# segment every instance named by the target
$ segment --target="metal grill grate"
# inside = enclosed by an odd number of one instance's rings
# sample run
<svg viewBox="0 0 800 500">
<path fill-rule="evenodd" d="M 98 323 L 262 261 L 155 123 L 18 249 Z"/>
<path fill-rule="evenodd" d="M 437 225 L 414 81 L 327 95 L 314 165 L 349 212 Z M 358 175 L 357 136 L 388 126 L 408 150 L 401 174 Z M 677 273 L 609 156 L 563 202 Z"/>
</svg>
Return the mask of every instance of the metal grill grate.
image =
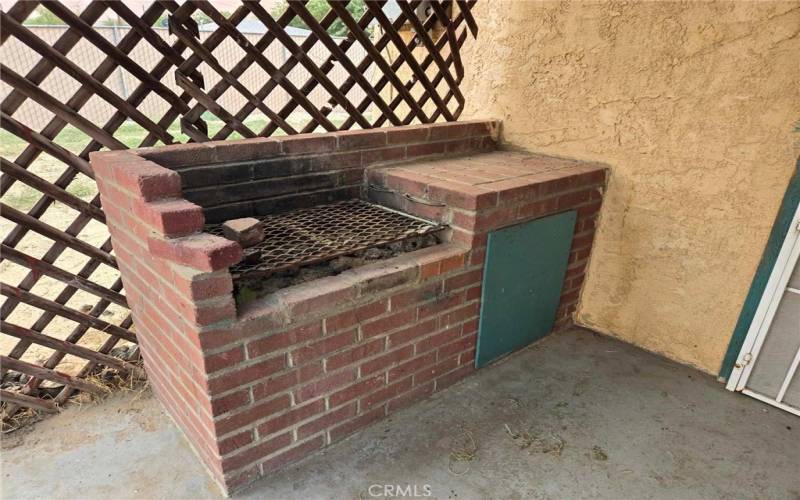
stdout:
<svg viewBox="0 0 800 500">
<path fill-rule="evenodd" d="M 246 249 L 243 261 L 231 267 L 231 271 L 235 278 L 244 275 L 258 274 L 266 276 L 282 270 L 293 269 L 330 260 L 336 257 L 438 231 L 446 226 L 407 215 L 381 206 L 357 199 L 296 210 L 280 214 L 261 217 L 265 232 L 265 240 L 256 246 Z M 222 236 L 221 223 L 206 225 L 206 232 Z"/>
</svg>

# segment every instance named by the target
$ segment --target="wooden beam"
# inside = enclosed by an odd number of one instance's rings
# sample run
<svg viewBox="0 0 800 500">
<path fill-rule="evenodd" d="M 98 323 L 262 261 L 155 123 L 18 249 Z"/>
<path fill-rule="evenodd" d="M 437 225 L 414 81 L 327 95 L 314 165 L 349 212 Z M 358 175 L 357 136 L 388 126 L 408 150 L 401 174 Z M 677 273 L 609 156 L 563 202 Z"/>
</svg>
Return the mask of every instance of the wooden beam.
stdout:
<svg viewBox="0 0 800 500">
<path fill-rule="evenodd" d="M 157 135 L 166 144 L 171 144 L 175 139 L 165 130 L 160 128 L 134 106 L 132 106 L 62 54 L 51 47 L 25 27 L 0 11 L 0 29 L 7 30 L 28 47 L 44 58 L 48 58 L 60 69 L 83 85 L 89 87 L 93 92 L 113 106 L 121 110 L 129 117 L 151 132 Z"/>
<path fill-rule="evenodd" d="M 0 294 L 17 300 L 27 304 L 53 313 L 79 323 L 88 325 L 107 334 L 117 336 L 130 341 L 136 343 L 136 338 L 132 333 L 115 325 L 109 323 L 101 319 L 81 312 L 63 305 L 51 300 L 39 297 L 32 293 L 4 283 L 0 283 Z"/>
<path fill-rule="evenodd" d="M 375 104 L 389 119 L 395 126 L 400 124 L 399 119 L 389 107 L 383 99 L 350 60 L 345 53 L 333 40 L 326 30 L 322 28 L 316 19 L 302 3 L 289 2 L 289 6 L 318 37 L 331 54 L 348 72 L 350 76 L 354 78 Z M 336 92 L 331 94 L 335 98 L 339 95 L 343 95 L 345 104 L 339 103 L 364 128 L 370 128 L 369 122 L 365 125 L 360 122 L 361 113 L 355 107 L 341 92 L 336 86 L 331 83 Z M 328 80 L 326 75 L 325 80 Z"/>
<path fill-rule="evenodd" d="M 26 75 L 27 79 L 38 85 L 42 83 L 55 67 L 53 63 L 46 58 L 41 58 Z M 73 29 L 67 29 L 53 45 L 54 49 L 64 54 L 70 51 L 81 39 L 80 33 Z M 39 1 L 19 1 L 7 12 L 10 17 L 21 23 L 32 13 L 40 3 Z M 26 99 L 19 93 L 12 91 L 3 101 L 0 107 L 4 113 L 13 114 Z M 97 3 L 93 3 L 85 8 L 81 14 L 83 20 L 91 24 L 97 21 L 106 9 Z M 4 43 L 7 38 L 11 33 L 7 31 L 0 31 L 0 44 Z"/>
<path fill-rule="evenodd" d="M 252 57 L 246 55 L 233 66 L 228 73 L 236 81 L 254 62 Z M 225 93 L 230 86 L 226 79 L 221 79 L 206 93 L 210 98 L 215 100 Z M 254 45 L 261 52 L 265 51 L 276 37 L 268 30 Z M 248 101 L 242 107 L 234 116 L 240 120 L 244 120 L 256 107 Z M 295 16 L 287 8 L 277 21 L 283 30 Z M 191 111 L 185 115 L 191 122 L 200 117 L 204 111 L 203 106 L 195 105 Z M 231 134 L 232 130 L 229 126 L 225 125 L 214 136 L 211 140 L 218 140 L 225 139 Z M 278 70 L 283 74 L 288 74 L 289 70 L 285 64 Z M 263 102 L 265 96 L 259 97 L 261 90 L 254 95 Z M 208 47 L 208 40 L 203 44 L 203 48 Z M 265 85 L 275 82 L 270 78 Z M 296 61 L 293 57 L 288 62 Z M 242 9 L 248 14 L 248 10 Z"/>
<path fill-rule="evenodd" d="M 10 403 L 19 406 L 31 408 L 49 413 L 58 413 L 58 408 L 53 401 L 34 397 L 27 395 L 6 390 L 7 389 L 0 389 L 0 401 L 4 401 L 8 404 Z M 6 412 L 7 417 L 15 412 L 9 408 Z"/>
<path fill-rule="evenodd" d="M 110 336 L 98 349 L 98 352 L 108 354 L 116 345 L 121 340 L 117 337 Z M 57 404 L 63 404 L 70 396 L 74 391 L 74 389 L 66 385 L 64 388 L 54 399 Z M 95 363 L 89 362 L 82 368 L 76 376 L 82 378 L 89 375 L 95 369 Z M 130 313 L 120 324 L 120 326 L 127 329 L 131 327 L 132 323 L 132 319 Z M 50 360 L 44 364 L 46 366 L 50 366 Z M 55 358 L 55 352 L 51 359 Z"/>
<path fill-rule="evenodd" d="M 427 54 L 420 65 L 425 72 L 433 62 L 432 54 Z M 460 12 L 452 22 L 452 27 L 456 30 L 464 20 L 463 16 Z M 457 36 L 456 44 L 459 48 L 466 39 L 467 34 L 464 29 Z M 425 89 L 423 93 L 419 98 L 419 103 L 422 107 L 430 98 L 430 93 Z M 392 63 L 391 67 L 395 72 L 403 63 L 403 59 L 399 57 Z M 436 88 L 443 78 L 442 74 L 437 74 L 432 81 L 433 86 Z M 448 41 L 441 38 L 436 42 L 437 50 L 441 50 Z M 431 116 L 431 122 L 435 122 L 442 113 L 437 108 Z M 425 23 L 426 29 L 430 29 L 435 21 L 434 17 L 429 17 Z M 410 112 L 403 121 L 404 124 L 410 124 L 415 116 Z M 376 120 L 374 126 L 381 126 L 386 120 L 383 116 L 379 116 Z M 396 106 L 401 102 L 400 96 L 396 96 L 389 105 Z M 406 87 L 410 90 L 416 82 L 416 80 L 412 80 L 406 83 Z M 449 64 L 454 59 L 455 54 L 451 53 L 445 61 Z M 446 94 L 443 100 L 446 106 L 452 95 Z M 376 85 L 379 88 L 386 79 L 383 75 Z M 412 51 L 416 46 L 416 42 L 412 41 L 409 47 Z M 470 0 L 473 4 L 478 0 Z M 361 105 L 366 105 L 363 101 Z"/>
<path fill-rule="evenodd" d="M 450 89 L 454 94 L 459 106 L 463 106 L 465 101 L 457 83 L 450 72 L 448 64 L 447 66 L 435 44 L 415 13 L 409 7 L 405 2 L 398 2 L 398 5 L 411 24 L 417 35 L 427 50 L 428 54 L 432 56 L 437 66 L 438 71 L 437 75 L 442 74 Z"/>
<path fill-rule="evenodd" d="M 477 37 L 478 31 L 478 27 L 476 22 L 471 12 L 471 8 L 475 1 L 468 2 L 467 0 L 456 0 L 460 10 L 463 14 L 467 24 L 469 27 L 473 37 Z"/>
<path fill-rule="evenodd" d="M 223 16 L 205 1 L 198 1 L 193 4 L 200 7 L 216 23 L 223 29 L 233 41 L 249 55 L 254 58 L 255 62 L 260 66 L 294 99 L 321 125 L 329 130 L 336 130 L 335 126 L 325 117 L 297 87 L 278 71 L 271 61 L 254 47 L 251 42 L 235 28 L 228 19 Z"/>
<path fill-rule="evenodd" d="M 9 176 L 14 178 L 56 200 L 82 213 L 89 215 L 94 219 L 104 224 L 106 221 L 105 215 L 99 207 L 83 200 L 52 183 L 36 175 L 16 164 L 4 158 L 0 158 L 0 171 Z"/>
<path fill-rule="evenodd" d="M 298 133 L 295 129 L 265 105 L 221 65 L 213 54 L 191 36 L 186 30 L 179 26 L 175 26 L 172 31 L 214 70 L 230 85 L 238 91 L 254 106 L 265 114 L 269 119 L 274 121 L 288 134 Z M 225 110 L 212 98 L 201 91 L 189 76 L 176 71 L 176 81 L 181 88 L 188 92 L 201 104 L 207 109 L 221 118 L 233 128 L 245 137 L 255 136 L 243 123 Z M 220 115 L 224 112 L 225 117 Z M 199 98 L 198 94 L 203 94 Z M 242 128 L 247 132 L 242 132 Z"/>
<path fill-rule="evenodd" d="M 70 108 L 78 111 L 95 95 L 89 88 L 82 86 L 64 103 Z M 55 66 L 44 57 L 25 77 L 36 84 L 41 83 L 46 76 Z M 111 57 L 106 57 L 91 74 L 97 81 L 105 81 L 119 67 Z M 53 45 L 54 49 L 63 54 L 67 53 L 80 38 L 76 30 L 69 28 L 63 36 Z M 95 1 L 85 8 L 79 17 L 91 25 L 105 12 L 106 6 L 100 2 Z M 42 136 L 50 140 L 54 139 L 66 125 L 64 121 L 54 116 L 40 132 Z M 136 47 L 142 37 L 136 32 L 131 31 L 118 42 L 117 47 L 122 51 L 128 53 Z M 14 161 L 25 169 L 38 157 L 41 152 L 38 148 L 29 146 Z M 164 7 L 157 3 L 152 3 L 141 16 L 142 22 L 152 24 L 159 18 L 164 11 Z M 84 159 L 88 158 L 88 151 L 98 150 L 100 146 L 93 147 L 94 141 L 91 141 L 79 156 Z M 4 101 L 2 111 L 10 115 L 15 111 L 17 107 L 6 107 Z M 108 124 L 102 128 L 112 134 L 119 125 L 110 128 Z M 135 91 L 127 100 L 134 105 L 138 104 L 133 98 Z M 41 65 L 42 71 L 36 72 Z M 118 110 L 114 116 L 119 115 Z M 153 74 L 158 77 L 153 69 Z"/>
<path fill-rule="evenodd" d="M 127 373 L 141 373 L 141 369 L 138 367 L 118 358 L 89 349 L 79 345 L 60 340 L 45 334 L 7 322 L 1 322 L 0 327 L 2 333 L 59 351 L 79 357 L 106 366 L 118 369 Z"/>
<path fill-rule="evenodd" d="M 391 40 L 388 33 L 384 32 L 374 45 L 379 52 L 386 49 Z M 366 10 L 358 24 L 362 29 L 365 29 L 365 20 L 372 24 L 374 17 L 370 11 Z M 357 68 L 364 73 L 373 62 L 372 57 L 365 56 Z M 381 75 L 375 85 L 376 90 L 380 91 L 389 81 L 388 75 Z M 405 20 L 403 16 L 399 16 L 393 21 L 392 26 L 394 30 L 400 30 L 405 24 Z M 390 66 L 390 70 L 393 74 L 402 66 L 403 62 L 402 57 L 397 57 Z M 372 100 L 364 98 L 357 108 L 362 112 L 367 109 Z M 343 84 L 343 90 L 348 90 L 355 84 L 355 80 L 349 77 Z M 354 123 L 352 119 L 347 118 L 341 128 L 348 129 Z M 372 127 L 377 127 L 386 121 L 386 117 L 379 115 L 383 120 L 374 122 Z M 421 2 L 418 0 L 411 0 L 409 3 L 411 7 L 415 9 Z M 413 38 L 409 44 L 409 49 L 413 51 L 416 46 L 416 40 Z M 402 96 L 398 94 L 392 102 L 401 100 Z M 406 83 L 406 88 L 410 90 L 414 86 Z M 390 103 L 390 108 L 395 109 L 398 104 L 394 104 L 394 106 Z M 430 118 L 426 123 L 436 121 Z M 425 22 L 430 22 L 430 19 Z"/>
<path fill-rule="evenodd" d="M 13 370 L 30 376 L 45 379 L 60 384 L 72 386 L 83 391 L 99 395 L 107 393 L 107 389 L 73 377 L 67 374 L 35 365 L 16 359 L 0 355 L 0 363 L 6 369 Z"/>
<path fill-rule="evenodd" d="M 408 90 L 398 77 L 395 71 L 390 68 L 388 63 L 369 39 L 361 28 L 352 17 L 343 4 L 336 1 L 328 1 L 329 4 L 353 35 L 365 49 L 368 55 L 377 65 L 381 70 L 384 76 L 388 77 L 392 84 L 397 90 L 411 110 L 413 110 L 422 123 L 430 122 L 428 117 Z M 389 109 L 393 111 L 396 108 L 389 105 Z"/>
<path fill-rule="evenodd" d="M 266 100 L 269 95 L 278 85 L 274 79 L 268 79 L 256 93 L 257 97 Z M 299 104 L 294 100 L 290 100 L 278 111 L 278 115 L 284 119 L 288 118 L 293 110 L 297 108 Z M 299 46 L 306 53 L 311 51 L 318 40 L 318 38 L 312 31 Z M 299 62 L 297 57 L 292 56 L 277 70 L 282 74 L 288 75 Z M 309 95 L 318 84 L 317 79 L 310 77 L 299 90 L 305 95 Z M 277 22 L 284 29 L 295 16 L 291 9 L 286 9 Z M 327 30 L 337 18 L 334 12 L 329 11 L 319 23 Z M 258 134 L 262 136 L 271 136 L 278 128 L 274 123 L 268 123 Z M 266 48 L 275 37 L 269 33 L 256 44 L 257 48 L 261 46 Z M 227 138 L 231 130 L 226 125 L 214 136 L 214 140 Z M 251 113 L 252 109 L 246 104 L 236 114 L 237 118 L 243 119 Z M 320 71 L 329 72 L 333 65 L 331 56 L 320 67 Z M 306 127 L 299 132 L 304 133 L 309 125 L 314 130 L 319 125 L 317 121 L 311 119 Z M 330 106 L 320 109 L 320 114 L 327 117 L 332 110 Z M 243 64 L 242 73 L 248 66 L 251 58 L 245 57 L 239 62 Z M 342 43 L 343 48 L 349 47 L 350 41 L 346 38 Z M 342 86 L 342 91 L 346 94 L 345 86 Z M 332 130 L 337 129 L 334 125 Z"/>
<path fill-rule="evenodd" d="M 87 279 L 68 272 L 48 263 L 28 255 L 12 247 L 5 245 L 0 245 L 2 252 L 1 257 L 33 271 L 56 279 L 66 284 L 98 296 L 123 307 L 129 308 L 125 296 L 110 290 Z"/>
<path fill-rule="evenodd" d="M 81 240 L 75 236 L 71 235 L 33 217 L 5 204 L 0 203 L 0 211 L 2 211 L 3 217 L 26 227 L 63 245 L 87 256 L 98 260 L 116 269 L 117 267 L 116 259 L 108 253 L 103 251 L 92 245 Z"/>
<path fill-rule="evenodd" d="M 449 121 L 454 121 L 454 117 L 447 108 L 445 104 L 426 74 L 421 68 L 418 62 L 398 33 L 393 27 L 380 6 L 372 1 L 366 1 L 367 7 L 373 14 L 378 22 L 389 36 L 392 42 L 399 51 L 400 55 L 411 69 L 415 76 L 431 95 L 432 98 L 445 117 Z M 417 36 L 427 36 L 427 33 L 418 33 Z"/>
<path fill-rule="evenodd" d="M 369 123 L 348 99 L 344 92 L 332 82 L 325 72 L 320 69 L 308 55 L 276 22 L 260 5 L 254 2 L 246 2 L 245 4 L 270 30 L 274 32 L 276 37 L 290 53 L 312 76 L 328 93 L 332 97 L 331 103 L 335 102 L 353 116 L 354 120 L 362 126 L 368 127 Z M 330 38 L 325 28 L 314 18 L 314 25 L 309 25 L 310 30 L 314 33 L 317 39 L 330 50 L 332 55 L 344 65 L 350 62 L 338 46 Z M 300 1 L 288 5 L 295 13 L 299 11 L 308 12 Z M 364 80 L 366 84 L 365 91 L 374 99 L 380 100 L 380 96 L 369 92 L 373 90 L 370 84 Z"/>
<path fill-rule="evenodd" d="M 127 149 L 125 145 L 87 119 L 68 107 L 50 94 L 4 65 L 0 63 L 0 79 L 53 113 L 58 117 L 82 131 L 106 147 L 113 150 Z"/>
<path fill-rule="evenodd" d="M 446 33 L 445 37 L 449 45 L 450 52 L 449 53 L 453 58 L 453 62 L 456 72 L 456 81 L 460 83 L 463 79 L 464 75 L 464 70 L 463 63 L 460 56 L 460 46 L 457 41 L 457 37 L 455 29 L 456 23 L 441 4 L 437 2 L 431 2 L 431 6 L 439 22 L 445 27 Z M 437 53 L 441 53 L 440 45 L 436 43 Z M 452 6 L 450 6 L 450 12 L 452 12 Z"/>
<path fill-rule="evenodd" d="M 64 340 L 70 343 L 77 344 L 90 327 L 86 323 L 81 323 L 76 325 L 72 331 Z M 53 369 L 57 367 L 66 354 L 60 351 L 54 351 L 43 365 L 44 367 Z M 107 338 L 98 351 L 107 355 L 116 344 L 121 338 L 112 335 Z M 108 301 L 101 299 L 95 306 L 90 313 L 93 316 L 97 316 L 103 312 L 109 303 Z M 89 375 L 95 365 L 93 362 L 88 362 L 77 375 L 77 378 L 82 378 Z M 132 324 L 130 314 L 120 323 L 119 327 L 125 330 L 129 330 Z M 30 390 L 37 388 L 42 380 L 34 378 L 28 381 L 26 387 Z M 66 400 L 60 400 L 59 397 L 65 394 L 71 394 L 69 386 L 65 386 L 64 390 L 55 399 L 56 403 L 62 403 Z M 45 312 L 40 319 L 32 328 L 34 329 L 43 328 L 42 324 L 47 325 L 41 320 L 51 313 Z M 110 288 L 113 290 L 121 290 L 121 280 L 118 278 Z M 19 359 L 24 352 L 17 352 L 17 346 L 9 356 Z M 56 301 L 62 299 L 63 292 Z M 26 342 L 30 345 L 30 342 L 21 340 L 20 343 Z"/>
<path fill-rule="evenodd" d="M 185 75 L 176 71 L 176 82 L 179 86 L 193 97 L 209 111 L 221 119 L 232 128 L 239 133 L 245 138 L 254 138 L 258 136 L 252 131 L 242 122 L 234 117 L 229 113 L 220 105 L 210 98 Z M 180 31 L 176 28 L 175 32 Z"/>
<path fill-rule="evenodd" d="M 47 153 L 62 162 L 93 179 L 94 175 L 89 163 L 85 159 L 75 155 L 61 146 L 55 143 L 50 139 L 34 131 L 12 117 L 4 113 L 0 113 L 0 126 L 35 147 Z"/>
<path fill-rule="evenodd" d="M 61 2 L 47 2 L 47 8 L 71 27 L 78 30 L 84 38 L 93 44 L 108 56 L 112 58 L 123 68 L 172 106 L 182 113 L 188 112 L 189 108 L 186 103 L 179 99 L 177 95 L 159 80 L 155 78 L 116 46 L 101 35 L 89 24 L 83 21 Z"/>
</svg>

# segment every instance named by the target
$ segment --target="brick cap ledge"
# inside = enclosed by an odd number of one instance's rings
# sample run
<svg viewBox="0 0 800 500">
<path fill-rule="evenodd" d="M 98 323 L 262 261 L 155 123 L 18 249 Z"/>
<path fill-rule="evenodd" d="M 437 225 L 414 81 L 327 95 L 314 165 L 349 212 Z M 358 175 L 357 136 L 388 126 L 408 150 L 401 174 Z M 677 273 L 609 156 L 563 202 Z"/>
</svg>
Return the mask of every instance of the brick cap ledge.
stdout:
<svg viewBox="0 0 800 500">
<path fill-rule="evenodd" d="M 344 306 L 350 307 L 364 297 L 370 300 L 383 291 L 420 280 L 422 275 L 421 271 L 425 266 L 436 265 L 451 258 L 465 258 L 469 251 L 468 247 L 455 243 L 442 243 L 434 246 L 402 254 L 392 258 L 361 266 L 345 271 L 338 275 L 326 277 L 284 288 L 240 307 L 238 321 L 242 323 L 267 320 L 270 325 L 276 327 L 289 325 L 298 315 L 304 318 L 321 316 Z"/>
<path fill-rule="evenodd" d="M 441 141 L 466 138 L 478 135 L 489 135 L 495 142 L 499 140 L 500 119 L 480 119 L 364 129 L 355 129 L 318 133 L 307 133 L 284 136 L 258 137 L 247 139 L 213 141 L 170 145 L 166 147 L 150 147 L 128 150 L 128 154 L 134 154 L 144 159 L 150 160 L 166 167 L 191 166 L 254 160 L 307 153 L 332 153 L 368 148 L 386 148 L 408 141 L 412 142 Z"/>
<path fill-rule="evenodd" d="M 203 271 L 214 271 L 224 269 L 241 261 L 243 253 L 241 246 L 237 243 L 224 238 L 205 233 L 201 233 L 177 238 L 165 238 L 154 236 L 148 237 L 148 249 L 155 255 L 189 267 Z"/>
<path fill-rule="evenodd" d="M 499 150 L 492 152 L 471 154 L 441 158 L 415 159 L 386 166 L 371 167 L 366 170 L 369 183 L 390 189 L 402 194 L 409 194 L 429 201 L 443 203 L 452 208 L 471 210 L 492 209 L 502 202 L 504 197 L 521 189 L 535 193 L 539 186 L 549 185 L 554 188 L 564 182 L 579 179 L 603 183 L 610 168 L 607 164 L 518 151 Z"/>
</svg>

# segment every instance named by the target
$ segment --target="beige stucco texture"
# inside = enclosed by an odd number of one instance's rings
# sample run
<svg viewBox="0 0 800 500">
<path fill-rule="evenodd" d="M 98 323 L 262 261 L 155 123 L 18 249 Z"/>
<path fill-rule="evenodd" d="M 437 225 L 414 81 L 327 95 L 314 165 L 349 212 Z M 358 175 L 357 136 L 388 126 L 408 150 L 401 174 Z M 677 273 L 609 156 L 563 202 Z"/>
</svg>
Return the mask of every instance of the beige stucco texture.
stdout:
<svg viewBox="0 0 800 500">
<path fill-rule="evenodd" d="M 511 147 L 608 163 L 613 170 L 576 322 L 712 373 L 717 373 L 798 155 L 796 125 L 800 112 L 800 2 L 552 2 L 479 1 L 474 11 L 480 30 L 477 40 L 468 40 L 463 56 L 467 71 L 463 88 L 468 103 L 463 118 L 490 117 L 503 119 L 503 140 Z"/>
</svg>

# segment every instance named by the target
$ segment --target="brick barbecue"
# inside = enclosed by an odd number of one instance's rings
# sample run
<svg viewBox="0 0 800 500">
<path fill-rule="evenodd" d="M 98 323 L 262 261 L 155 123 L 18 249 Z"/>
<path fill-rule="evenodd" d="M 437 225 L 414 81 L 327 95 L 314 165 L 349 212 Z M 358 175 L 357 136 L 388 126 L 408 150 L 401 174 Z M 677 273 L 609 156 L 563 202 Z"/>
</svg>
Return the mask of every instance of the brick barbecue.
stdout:
<svg viewBox="0 0 800 500">
<path fill-rule="evenodd" d="M 577 303 L 591 247 L 606 178 L 605 165 L 497 150 L 498 124 L 492 121 L 473 121 L 186 145 L 97 153 L 91 158 L 152 389 L 224 492 L 234 492 L 255 479 L 325 447 L 398 410 L 447 387 L 473 372 L 487 234 L 492 230 L 575 208 L 579 212 L 555 325 L 566 326 Z M 231 219 L 254 218 L 268 222 L 273 215 L 356 199 L 375 203 L 438 225 L 441 243 L 279 290 L 237 307 L 232 269 L 241 264 L 245 252 L 239 243 L 203 230 Z"/>
</svg>

